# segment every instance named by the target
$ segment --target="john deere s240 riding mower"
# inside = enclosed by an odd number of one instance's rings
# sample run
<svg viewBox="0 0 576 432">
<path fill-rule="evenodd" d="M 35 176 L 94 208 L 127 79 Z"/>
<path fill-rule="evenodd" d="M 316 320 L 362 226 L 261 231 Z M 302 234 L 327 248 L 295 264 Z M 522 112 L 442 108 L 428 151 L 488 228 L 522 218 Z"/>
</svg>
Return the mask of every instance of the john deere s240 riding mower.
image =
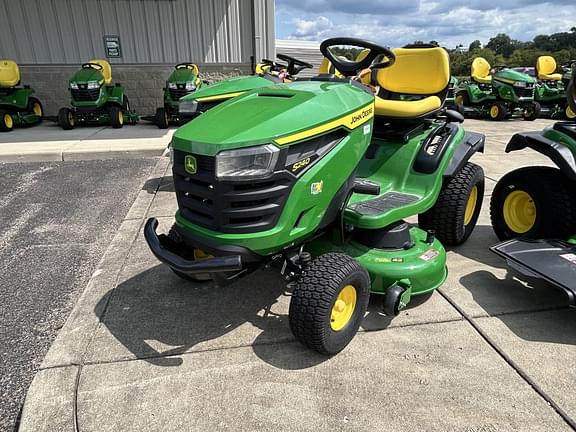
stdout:
<svg viewBox="0 0 576 432">
<path fill-rule="evenodd" d="M 176 65 L 174 70 L 171 74 L 166 82 L 166 86 L 164 89 L 164 104 L 162 108 L 157 108 L 154 119 L 155 123 L 159 128 L 164 129 L 168 127 L 170 122 L 179 123 L 179 115 L 178 108 L 180 99 L 185 96 L 190 94 L 200 88 L 203 83 L 199 76 L 199 71 L 198 66 L 192 63 L 181 63 Z"/>
<path fill-rule="evenodd" d="M 77 125 L 82 123 L 91 124 L 109 124 L 114 128 L 120 128 L 126 123 L 135 124 L 138 120 L 138 116 L 130 110 L 129 102 L 123 88 L 120 84 L 112 82 L 112 72 L 110 64 L 105 60 L 94 59 L 82 65 L 81 69 L 76 72 L 69 81 L 69 88 L 71 95 L 71 102 L 72 108 L 61 108 L 58 113 L 58 124 L 65 130 L 73 129 Z"/>
<path fill-rule="evenodd" d="M 558 122 L 540 132 L 517 133 L 513 136 L 506 147 L 506 152 L 517 151 L 527 148 L 547 156 L 557 167 L 537 166 L 527 166 L 509 172 L 498 181 L 491 198 L 491 218 L 494 231 L 503 242 L 492 247 L 492 251 L 504 258 L 510 267 L 529 277 L 545 280 L 565 293 L 571 306 L 576 306 L 576 121 Z M 567 99 L 572 110 L 576 113 L 576 77 L 572 76 L 567 91 Z"/>
<path fill-rule="evenodd" d="M 296 75 L 304 69 L 314 67 L 311 64 L 283 54 L 278 54 L 277 58 L 286 63 L 279 63 L 264 58 L 261 63 L 256 66 L 254 75 L 246 76 L 241 76 L 228 79 L 215 83 L 195 92 L 194 94 L 183 97 L 180 101 L 179 108 L 179 114 L 181 123 L 188 121 L 227 100 L 253 89 L 271 86 L 278 83 L 289 82 L 293 80 Z"/>
<path fill-rule="evenodd" d="M 155 233 L 159 222 L 153 217 L 145 225 L 145 238 L 154 255 L 187 280 L 198 275 L 220 274 L 232 279 L 266 265 L 276 266 L 293 288 L 288 319 L 293 333 L 303 344 L 323 354 L 334 354 L 342 350 L 355 335 L 365 314 L 370 294 L 380 297 L 385 313 L 395 315 L 408 304 L 412 296 L 428 293 L 441 285 L 446 277 L 446 253 L 440 241 L 453 245 L 465 242 L 475 226 L 483 197 L 484 179 L 482 168 L 467 161 L 475 152 L 483 148 L 484 136 L 463 131 L 460 113 L 441 110 L 450 78 L 448 54 L 441 48 L 391 50 L 366 41 L 349 38 L 332 38 L 321 43 L 321 51 L 345 78 L 325 75 L 249 91 L 225 102 L 177 130 L 173 138 L 173 174 L 178 205 L 175 223 L 167 235 Z M 341 60 L 332 51 L 332 47 L 346 45 L 370 50 L 362 61 Z M 375 71 L 382 97 L 359 82 L 359 76 L 369 68 Z M 419 227 L 406 223 L 404 218 L 419 214 Z M 415 100 L 400 100 L 389 95 L 413 95 Z"/>
<path fill-rule="evenodd" d="M 471 67 L 471 81 L 462 83 L 456 95 L 456 102 L 461 113 L 468 115 L 488 116 L 491 120 L 503 120 L 519 111 L 525 120 L 533 120 L 537 118 L 540 112 L 540 105 L 534 99 L 535 79 L 526 74 L 510 69 L 505 66 L 497 66 L 491 75 L 491 65 L 482 57 L 478 57 L 473 60 Z"/>
<path fill-rule="evenodd" d="M 28 86 L 19 87 L 20 81 L 20 74 L 18 65 L 13 60 L 0 60 L 0 132 L 12 131 L 15 125 L 22 125 L 39 123 L 43 117 L 43 109 L 41 103 L 37 98 L 33 97 L 34 91 Z"/>
<path fill-rule="evenodd" d="M 563 76 L 559 73 L 555 73 L 557 66 L 555 59 L 550 56 L 540 56 L 537 60 L 535 70 L 536 76 L 538 80 L 535 89 L 535 99 L 541 106 L 542 112 L 554 118 L 566 118 L 571 119 L 576 118 L 576 114 L 572 112 L 566 98 L 566 90 L 562 80 Z"/>
</svg>

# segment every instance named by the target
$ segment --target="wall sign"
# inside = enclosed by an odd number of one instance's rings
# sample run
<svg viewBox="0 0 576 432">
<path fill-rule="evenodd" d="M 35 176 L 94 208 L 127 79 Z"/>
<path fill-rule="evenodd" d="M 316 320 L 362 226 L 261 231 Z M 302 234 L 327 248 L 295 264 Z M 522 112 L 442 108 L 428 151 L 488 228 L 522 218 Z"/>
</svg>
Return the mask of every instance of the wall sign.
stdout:
<svg viewBox="0 0 576 432">
<path fill-rule="evenodd" d="M 121 58 L 122 56 L 121 49 L 120 40 L 119 36 L 113 35 L 105 35 L 103 38 L 104 42 L 106 57 L 109 58 Z"/>
</svg>

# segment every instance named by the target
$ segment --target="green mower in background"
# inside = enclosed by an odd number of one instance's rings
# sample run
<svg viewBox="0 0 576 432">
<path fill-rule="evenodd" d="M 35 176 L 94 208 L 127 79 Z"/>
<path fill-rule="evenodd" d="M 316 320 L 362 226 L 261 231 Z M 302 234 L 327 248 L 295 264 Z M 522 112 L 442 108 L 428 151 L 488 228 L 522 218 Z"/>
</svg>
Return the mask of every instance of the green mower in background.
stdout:
<svg viewBox="0 0 576 432">
<path fill-rule="evenodd" d="M 311 64 L 283 54 L 276 55 L 284 64 L 263 58 L 262 62 L 255 66 L 255 75 L 234 77 L 209 85 L 193 94 L 182 97 L 179 104 L 179 113 L 181 125 L 201 114 L 225 101 L 251 90 L 269 86 L 280 83 L 291 82 L 299 72 L 307 68 L 314 68 Z"/>
<path fill-rule="evenodd" d="M 521 113 L 523 120 L 534 121 L 540 113 L 540 104 L 534 101 L 534 92 L 536 80 L 528 75 L 511 69 L 505 66 L 496 66 L 492 75 L 490 65 L 483 57 L 478 57 L 473 60 L 471 67 L 471 81 L 462 82 L 456 94 L 456 103 L 460 112 L 465 115 L 476 115 L 498 121 L 503 120 L 517 112 Z"/>
<path fill-rule="evenodd" d="M 0 132 L 5 132 L 12 131 L 15 125 L 29 125 L 41 122 L 44 114 L 42 105 L 38 99 L 32 96 L 35 91 L 26 85 L 19 87 L 20 81 L 20 74 L 18 64 L 11 60 L 0 60 Z"/>
<path fill-rule="evenodd" d="M 163 97 L 164 103 L 163 107 L 157 108 L 154 118 L 154 122 L 159 128 L 164 129 L 168 127 L 171 122 L 179 125 L 179 113 L 178 108 L 180 99 L 196 91 L 202 86 L 203 82 L 200 78 L 198 66 L 192 63 L 179 63 L 175 68 L 167 79 Z"/>
<path fill-rule="evenodd" d="M 128 99 L 123 88 L 119 83 L 113 84 L 111 66 L 106 60 L 94 59 L 82 65 L 81 69 L 76 72 L 69 81 L 72 108 L 63 107 L 59 110 L 57 120 L 59 125 L 66 130 L 72 129 L 79 124 L 92 124 L 99 125 L 108 124 L 115 128 L 121 128 L 125 123 L 134 124 L 138 122 L 138 117 L 130 108 Z"/>
<path fill-rule="evenodd" d="M 563 81 L 563 75 L 559 73 L 555 73 L 557 66 L 555 59 L 550 56 L 540 56 L 537 60 L 535 68 L 535 74 L 538 80 L 535 89 L 535 99 L 540 105 L 542 109 L 542 113 L 554 118 L 563 118 L 572 119 L 576 118 L 576 114 L 571 110 L 566 97 L 566 87 Z M 565 75 L 571 73 L 566 71 Z M 568 83 L 569 77 L 566 81 Z"/>
<path fill-rule="evenodd" d="M 445 245 L 460 245 L 467 239 L 476 225 L 484 191 L 484 174 L 480 166 L 469 162 L 470 156 L 484 148 L 484 135 L 463 131 L 461 113 L 442 109 L 450 78 L 448 53 L 441 48 L 402 48 L 391 50 L 369 42 L 351 38 L 336 38 L 323 41 L 321 50 L 342 76 L 324 75 L 249 91 L 222 103 L 176 131 L 172 141 L 174 182 L 178 206 L 174 224 L 167 234 L 157 234 L 158 219 L 151 218 L 145 223 L 144 235 L 153 254 L 186 281 L 212 278 L 232 280 L 264 266 L 277 267 L 292 289 L 289 313 L 289 326 L 299 342 L 327 356 L 339 352 L 352 340 L 366 312 L 370 294 L 380 299 L 383 311 L 392 317 L 408 305 L 412 297 L 434 291 L 447 277 Z M 341 60 L 331 49 L 345 45 L 369 50 L 361 61 Z M 380 88 L 379 95 L 358 80 L 369 67 Z M 419 226 L 409 224 L 403 219 L 417 215 Z M 408 100 L 387 98 L 390 94 L 411 96 Z"/>
<path fill-rule="evenodd" d="M 569 306 L 576 307 L 576 121 L 562 121 L 539 132 L 518 133 L 513 136 L 506 147 L 506 152 L 516 151 L 528 148 L 547 156 L 557 167 L 537 166 L 528 166 L 517 169 L 506 174 L 498 181 L 491 198 L 491 220 L 494 231 L 502 242 L 492 247 L 492 251 L 504 258 L 509 266 L 526 276 L 546 281 L 566 293 Z M 576 113 L 576 77 L 573 75 L 567 89 L 567 99 L 572 111 Z"/>
</svg>

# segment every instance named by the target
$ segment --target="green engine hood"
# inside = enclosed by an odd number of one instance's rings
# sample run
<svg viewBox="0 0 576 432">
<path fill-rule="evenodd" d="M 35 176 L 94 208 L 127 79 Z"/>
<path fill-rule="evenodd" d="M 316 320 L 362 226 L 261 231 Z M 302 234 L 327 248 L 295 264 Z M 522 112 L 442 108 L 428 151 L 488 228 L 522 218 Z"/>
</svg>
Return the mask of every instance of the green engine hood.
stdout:
<svg viewBox="0 0 576 432">
<path fill-rule="evenodd" d="M 207 155 L 214 155 L 222 150 L 274 142 L 279 145 L 291 144 L 342 126 L 351 129 L 373 117 L 374 96 L 358 86 L 347 83 L 312 81 L 300 81 L 289 84 L 279 84 L 275 86 L 252 91 L 223 103 L 205 113 L 176 131 L 172 143 L 175 149 Z"/>
<path fill-rule="evenodd" d="M 197 78 L 196 74 L 193 73 L 191 69 L 185 68 L 179 69 L 174 69 L 168 78 L 167 82 L 171 82 L 176 83 L 183 84 L 187 82 L 196 82 Z"/>
<path fill-rule="evenodd" d="M 70 82 L 81 83 L 85 83 L 90 81 L 94 81 L 103 82 L 104 78 L 101 72 L 93 68 L 83 68 L 74 73 L 70 79 Z"/>
<path fill-rule="evenodd" d="M 187 95 L 180 100 L 201 100 L 204 98 L 214 98 L 222 95 L 224 100 L 226 95 L 237 96 L 237 93 L 243 93 L 250 90 L 274 85 L 276 84 L 272 81 L 257 75 L 253 76 L 244 76 L 236 77 L 221 81 L 204 87 L 200 90 L 196 91 L 193 95 Z"/>
<path fill-rule="evenodd" d="M 500 81 L 511 83 L 518 81 L 535 84 L 536 80 L 534 78 L 528 75 L 521 72 L 510 69 L 502 69 L 494 74 L 495 78 Z"/>
</svg>

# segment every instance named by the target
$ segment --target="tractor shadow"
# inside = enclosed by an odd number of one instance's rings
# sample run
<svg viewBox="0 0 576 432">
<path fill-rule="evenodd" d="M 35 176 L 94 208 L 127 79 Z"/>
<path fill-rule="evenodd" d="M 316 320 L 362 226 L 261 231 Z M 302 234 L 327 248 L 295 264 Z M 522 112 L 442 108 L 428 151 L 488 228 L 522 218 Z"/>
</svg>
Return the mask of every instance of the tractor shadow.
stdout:
<svg viewBox="0 0 576 432">
<path fill-rule="evenodd" d="M 234 355 L 233 348 L 251 346 L 258 357 L 272 366 L 284 369 L 301 369 L 314 366 L 328 359 L 307 349 L 296 342 L 290 331 L 287 316 L 277 304 L 286 302 L 286 285 L 277 272 L 270 270 L 261 270 L 233 283 L 221 286 L 212 282 L 187 282 L 176 276 L 165 265 L 157 265 L 126 280 L 101 299 L 95 310 L 101 322 L 118 341 L 137 358 L 158 366 L 177 367 L 183 363 L 181 355 L 189 351 L 222 350 L 223 355 Z M 272 309 L 280 309 L 283 313 L 276 313 Z"/>
</svg>

